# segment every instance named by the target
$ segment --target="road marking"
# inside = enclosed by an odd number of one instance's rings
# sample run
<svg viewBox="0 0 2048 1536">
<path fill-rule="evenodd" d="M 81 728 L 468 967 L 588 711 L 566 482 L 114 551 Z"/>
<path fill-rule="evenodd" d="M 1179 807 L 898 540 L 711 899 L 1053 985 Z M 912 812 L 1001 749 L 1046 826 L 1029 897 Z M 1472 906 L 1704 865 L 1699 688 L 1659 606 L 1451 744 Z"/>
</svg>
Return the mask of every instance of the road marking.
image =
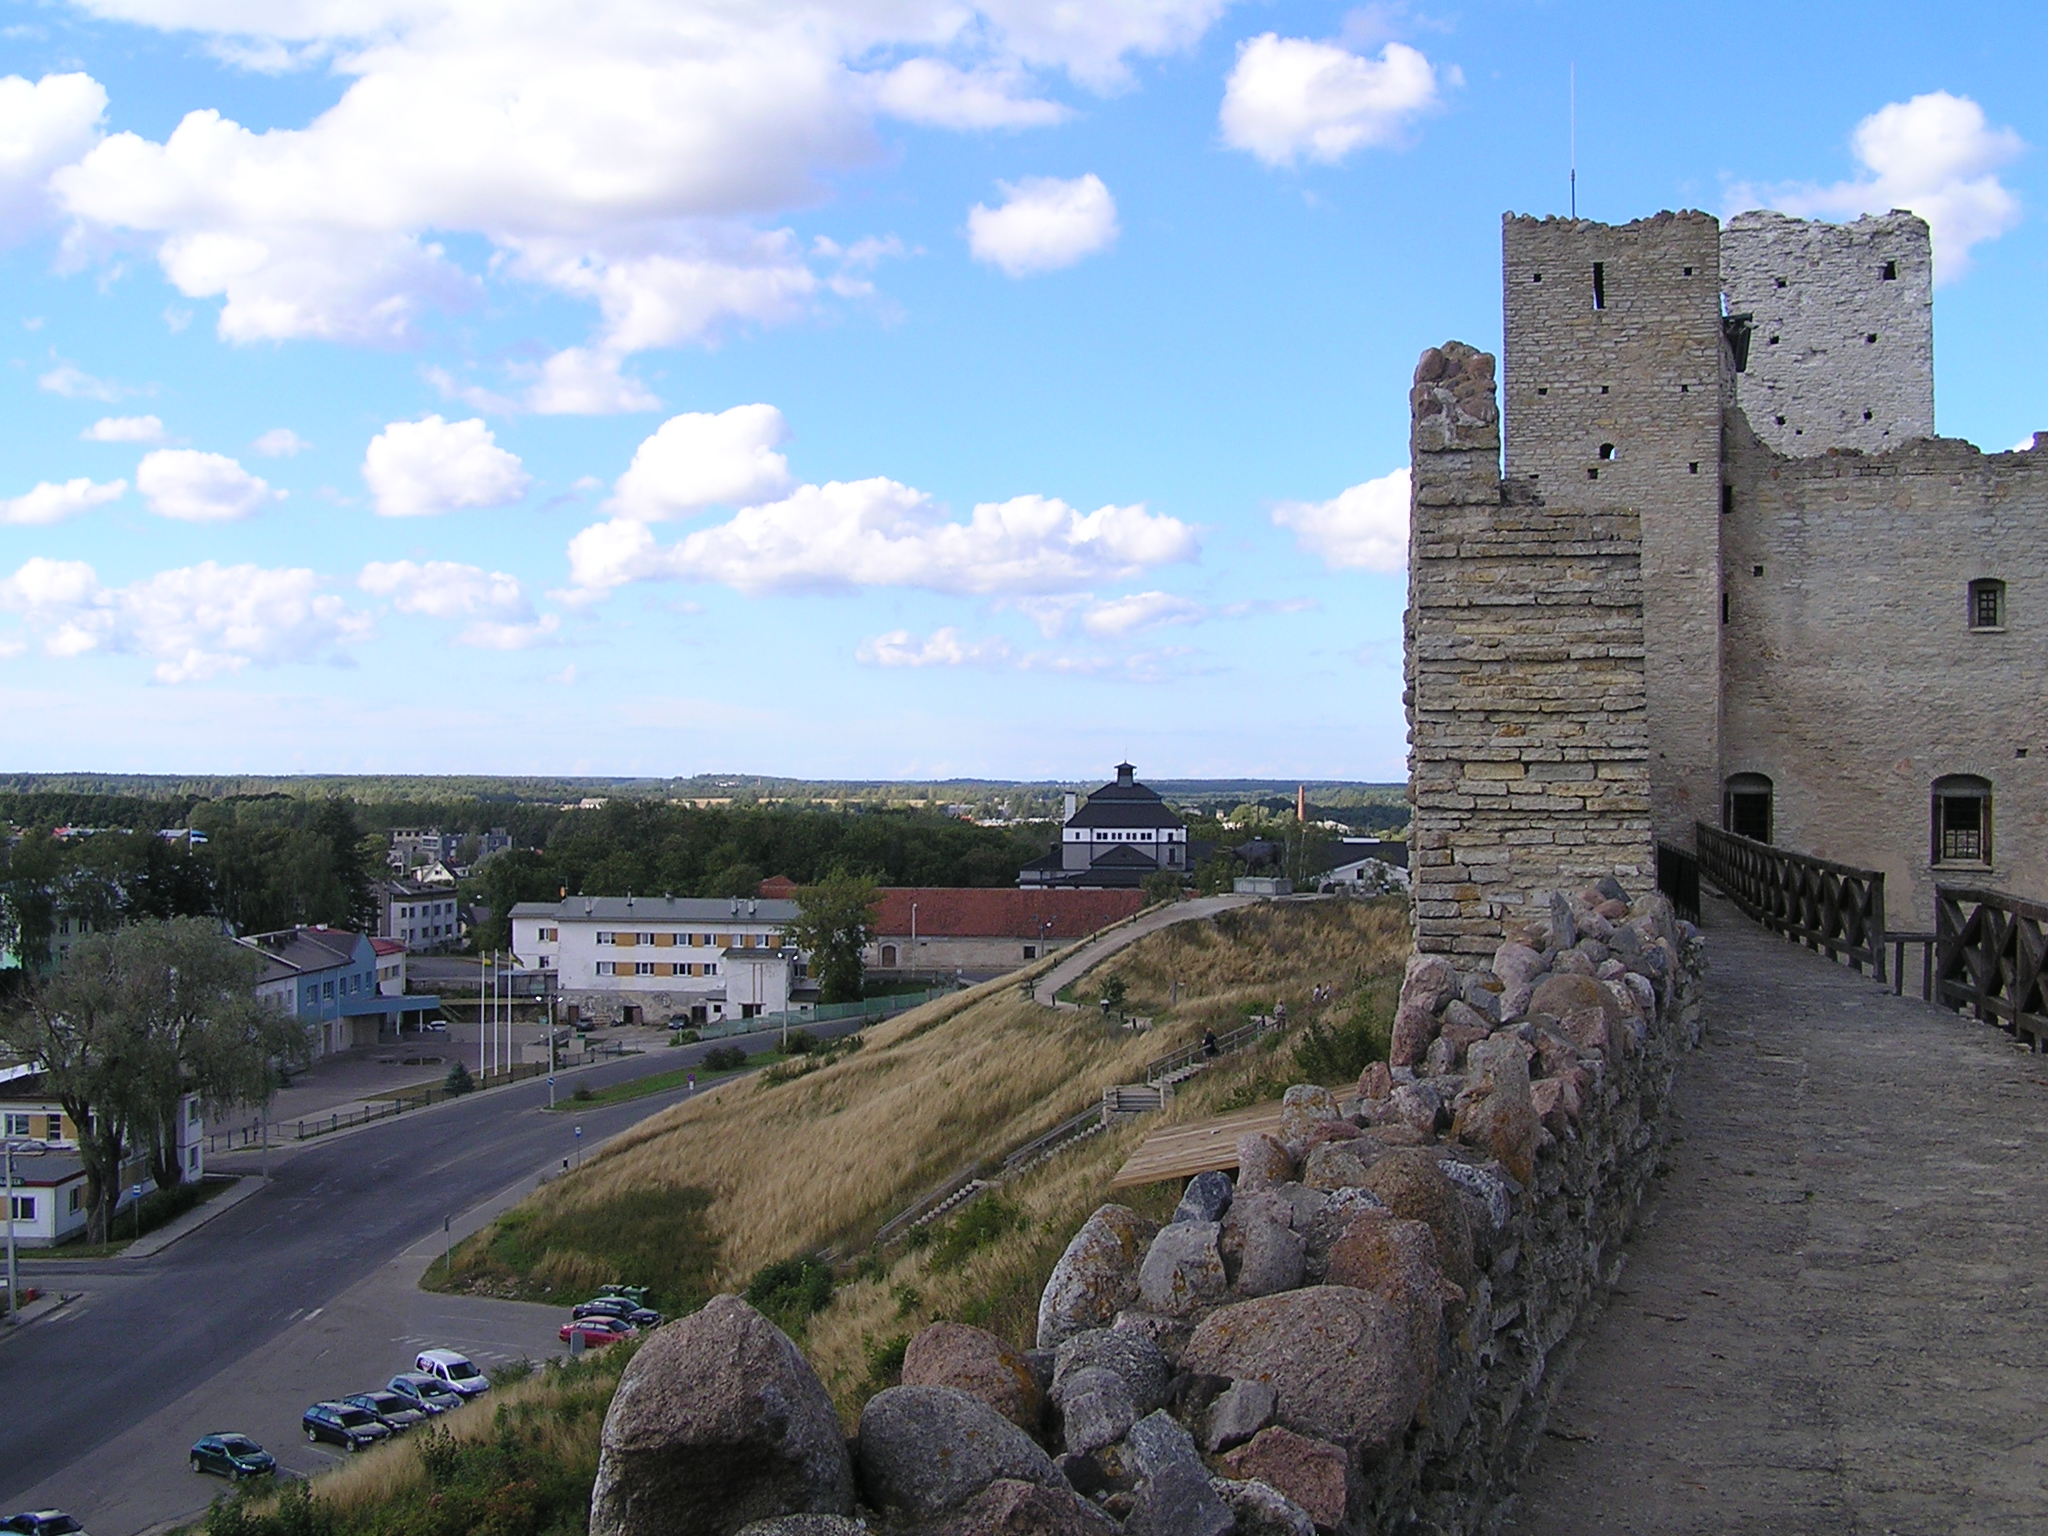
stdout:
<svg viewBox="0 0 2048 1536">
<path fill-rule="evenodd" d="M 309 1322 L 318 1317 L 325 1310 L 324 1307 L 315 1307 L 311 1312 L 307 1313 L 305 1320 Z"/>
</svg>

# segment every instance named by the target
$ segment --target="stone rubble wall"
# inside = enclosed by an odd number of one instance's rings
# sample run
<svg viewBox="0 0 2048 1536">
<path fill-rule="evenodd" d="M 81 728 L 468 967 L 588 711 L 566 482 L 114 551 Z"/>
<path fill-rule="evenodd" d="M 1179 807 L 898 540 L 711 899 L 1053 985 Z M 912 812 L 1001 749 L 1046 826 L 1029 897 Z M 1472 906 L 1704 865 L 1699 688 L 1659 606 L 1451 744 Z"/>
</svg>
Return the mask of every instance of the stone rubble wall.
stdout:
<svg viewBox="0 0 2048 1536">
<path fill-rule="evenodd" d="M 1550 506 L 1517 482 L 1501 482 L 1493 358 L 1457 342 L 1424 353 L 1411 396 L 1411 534 L 1406 676 L 1411 752 L 1413 916 L 1418 949 L 1477 958 L 1491 954 L 1515 921 L 1542 919 L 1541 894 L 1613 875 L 1641 886 L 1655 863 L 1650 814 L 1640 521 L 1631 511 Z"/>
</svg>

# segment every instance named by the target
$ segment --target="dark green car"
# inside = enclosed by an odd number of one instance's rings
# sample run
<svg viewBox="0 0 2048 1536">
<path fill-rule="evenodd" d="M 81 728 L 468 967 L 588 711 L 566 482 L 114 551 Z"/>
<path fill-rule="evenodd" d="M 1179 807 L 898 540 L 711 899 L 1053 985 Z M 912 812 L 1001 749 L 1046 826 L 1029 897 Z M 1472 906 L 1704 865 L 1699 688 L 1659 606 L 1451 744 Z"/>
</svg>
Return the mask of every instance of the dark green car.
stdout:
<svg viewBox="0 0 2048 1536">
<path fill-rule="evenodd" d="M 275 1462 L 272 1456 L 245 1434 L 219 1433 L 203 1437 L 191 1447 L 190 1466 L 193 1472 L 221 1475 L 233 1480 L 275 1472 Z"/>
</svg>

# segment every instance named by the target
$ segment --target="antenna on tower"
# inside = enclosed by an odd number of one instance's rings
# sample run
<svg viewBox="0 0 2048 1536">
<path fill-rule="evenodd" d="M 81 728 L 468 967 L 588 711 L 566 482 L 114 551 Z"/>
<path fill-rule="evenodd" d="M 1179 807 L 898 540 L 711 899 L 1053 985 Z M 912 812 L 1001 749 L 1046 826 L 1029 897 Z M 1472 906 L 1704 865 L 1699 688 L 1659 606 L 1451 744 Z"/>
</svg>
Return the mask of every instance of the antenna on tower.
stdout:
<svg viewBox="0 0 2048 1536">
<path fill-rule="evenodd" d="M 1569 67 L 1569 164 L 1570 212 L 1572 218 L 1576 220 L 1576 69 L 1574 61 Z"/>
</svg>

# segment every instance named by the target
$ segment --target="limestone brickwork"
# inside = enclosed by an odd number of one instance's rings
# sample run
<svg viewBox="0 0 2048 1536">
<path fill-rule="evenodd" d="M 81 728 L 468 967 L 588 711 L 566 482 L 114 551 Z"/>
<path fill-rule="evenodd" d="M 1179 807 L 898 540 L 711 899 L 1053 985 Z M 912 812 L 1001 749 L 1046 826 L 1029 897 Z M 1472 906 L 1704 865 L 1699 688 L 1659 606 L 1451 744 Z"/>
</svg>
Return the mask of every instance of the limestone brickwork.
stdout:
<svg viewBox="0 0 2048 1536">
<path fill-rule="evenodd" d="M 1582 887 L 1604 876 L 1643 877 L 1653 863 L 1645 693 L 1641 522 L 1630 508 L 1550 504 L 1524 481 L 1499 478 L 1500 429 L 1492 357 L 1455 341 L 1422 354 L 1411 395 L 1411 545 L 1406 657 L 1411 744 L 1413 913 L 1419 950 L 1465 956 L 1492 955 L 1513 922 L 1546 920 L 1549 892 Z"/>
<path fill-rule="evenodd" d="M 1836 225 L 1761 211 L 1738 214 L 1721 230 L 1722 278 L 1730 314 L 1750 317 L 1746 368 L 1736 376 L 1736 400 L 1758 437 L 1783 455 L 1812 457 L 1834 447 L 1876 452 L 1934 435 L 1932 252 L 1928 225 L 1912 213 L 1895 212 Z"/>
</svg>

